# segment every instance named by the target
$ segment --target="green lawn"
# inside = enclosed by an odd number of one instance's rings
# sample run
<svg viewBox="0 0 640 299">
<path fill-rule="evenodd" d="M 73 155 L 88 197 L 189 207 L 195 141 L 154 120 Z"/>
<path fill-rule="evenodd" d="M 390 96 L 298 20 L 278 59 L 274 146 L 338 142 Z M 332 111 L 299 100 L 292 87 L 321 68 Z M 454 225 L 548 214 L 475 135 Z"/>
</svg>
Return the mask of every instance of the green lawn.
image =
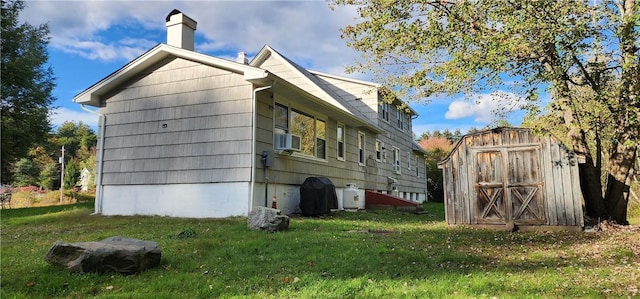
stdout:
<svg viewBox="0 0 640 299">
<path fill-rule="evenodd" d="M 64 206 L 3 210 L 1 214 L 1 275 L 0 298 L 216 298 L 534 298 L 604 298 L 640 296 L 640 231 L 618 230 L 594 233 L 574 232 L 498 232 L 446 226 L 443 220 L 443 204 L 428 203 L 425 208 L 430 213 L 421 215 L 390 211 L 342 212 L 323 218 L 292 218 L 289 232 L 269 233 L 247 230 L 246 218 L 210 219 L 181 219 L 161 217 L 119 217 L 91 216 L 93 202 Z M 76 274 L 48 265 L 44 260 L 45 254 L 56 239 L 71 242 L 100 240 L 115 235 L 157 241 L 163 251 L 162 266 L 133 276 L 86 274 Z M 179 234 L 192 231 L 196 234 Z"/>
</svg>

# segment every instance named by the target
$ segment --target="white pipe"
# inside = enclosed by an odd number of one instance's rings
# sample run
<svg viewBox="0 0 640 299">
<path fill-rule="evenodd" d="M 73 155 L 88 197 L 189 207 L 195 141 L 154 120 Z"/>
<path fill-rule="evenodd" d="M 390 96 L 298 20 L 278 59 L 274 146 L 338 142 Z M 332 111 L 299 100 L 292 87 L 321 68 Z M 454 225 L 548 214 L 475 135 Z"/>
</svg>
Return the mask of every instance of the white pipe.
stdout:
<svg viewBox="0 0 640 299">
<path fill-rule="evenodd" d="M 100 128 L 99 129 L 100 136 L 99 143 L 100 152 L 98 156 L 98 162 L 97 160 L 98 168 L 98 175 L 96 185 L 96 196 L 94 210 L 94 214 L 102 214 L 102 198 L 103 194 L 102 177 L 102 173 L 104 153 L 104 132 L 106 121 L 106 116 L 98 112 L 86 108 L 84 104 L 80 104 L 83 110 L 96 115 L 99 117 Z"/>
<path fill-rule="evenodd" d="M 253 204 L 254 191 L 255 183 L 255 165 L 256 155 L 255 151 L 256 143 L 256 130 L 257 114 L 256 110 L 257 92 L 265 90 L 270 88 L 273 86 L 264 86 L 266 87 L 257 88 L 253 90 L 252 99 L 252 111 L 251 109 L 252 117 L 251 148 L 251 163 L 251 178 L 249 194 L 248 203 L 248 208 L 247 215 L 251 212 Z"/>
</svg>

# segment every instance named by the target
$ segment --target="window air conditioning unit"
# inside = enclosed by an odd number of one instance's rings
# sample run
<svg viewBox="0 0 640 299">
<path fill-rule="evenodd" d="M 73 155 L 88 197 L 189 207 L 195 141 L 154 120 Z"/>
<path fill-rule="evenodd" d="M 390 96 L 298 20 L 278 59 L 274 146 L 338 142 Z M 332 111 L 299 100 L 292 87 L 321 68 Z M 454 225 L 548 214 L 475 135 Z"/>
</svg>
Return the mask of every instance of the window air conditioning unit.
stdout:
<svg viewBox="0 0 640 299">
<path fill-rule="evenodd" d="M 290 151 L 288 152 L 297 151 L 301 151 L 301 137 L 296 135 L 288 134 L 274 134 L 274 146 L 275 150 L 282 151 Z"/>
</svg>

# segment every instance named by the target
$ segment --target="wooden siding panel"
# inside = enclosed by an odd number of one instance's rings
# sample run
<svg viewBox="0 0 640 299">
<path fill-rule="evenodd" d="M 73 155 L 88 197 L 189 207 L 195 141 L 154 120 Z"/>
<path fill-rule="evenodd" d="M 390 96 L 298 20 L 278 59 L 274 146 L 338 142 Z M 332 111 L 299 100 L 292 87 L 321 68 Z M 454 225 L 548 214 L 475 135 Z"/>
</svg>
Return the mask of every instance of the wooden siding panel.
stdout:
<svg viewBox="0 0 640 299">
<path fill-rule="evenodd" d="M 553 186 L 555 195 L 554 201 L 556 202 L 556 214 L 557 220 L 559 225 L 565 225 L 567 222 L 565 201 L 564 198 L 564 188 L 563 184 L 564 180 L 562 168 L 562 160 L 558 146 L 553 145 L 551 149 L 552 154 L 553 172 L 554 182 Z"/>
<path fill-rule="evenodd" d="M 574 200 L 574 213 L 576 216 L 574 225 L 582 227 L 584 226 L 583 203 L 580 182 L 579 171 L 579 167 L 571 167 L 571 173 L 570 171 L 571 179 L 572 192 L 571 196 Z M 571 158 L 574 162 L 576 166 L 578 162 L 576 157 L 572 156 Z"/>
<path fill-rule="evenodd" d="M 464 223 L 472 223 L 476 216 L 477 203 L 475 200 L 476 195 L 475 186 L 475 178 L 478 171 L 475 163 L 475 159 L 472 155 L 472 151 L 470 145 L 463 145 L 461 148 L 462 152 L 460 156 L 460 166 L 461 179 L 464 182 L 458 192 L 460 195 L 460 199 L 465 208 L 464 218 L 463 219 Z"/>
<path fill-rule="evenodd" d="M 458 184 L 444 184 L 444 190 L 445 212 L 445 219 L 448 224 L 457 224 L 456 218 L 455 203 L 456 196 L 455 195 L 455 189 Z M 452 182 L 454 181 L 454 177 L 453 173 L 455 170 L 450 160 L 445 165 L 443 169 L 443 178 L 445 181 Z"/>
<path fill-rule="evenodd" d="M 546 202 L 547 224 L 554 226 L 559 225 L 558 220 L 556 202 L 556 195 L 554 186 L 556 183 L 554 180 L 555 176 L 554 171 L 554 166 L 552 153 L 552 149 L 553 145 L 551 142 L 551 138 L 547 137 L 543 139 L 542 146 L 542 163 L 545 187 L 544 190 L 546 197 Z"/>
<path fill-rule="evenodd" d="M 478 203 L 474 183 L 478 180 L 488 180 L 489 174 L 478 166 L 473 153 L 500 152 L 507 155 L 504 159 L 509 168 L 505 168 L 503 178 L 508 178 L 503 188 L 516 188 L 506 193 L 510 196 L 520 196 L 516 199 L 511 197 L 506 201 L 514 210 L 508 209 L 508 213 L 514 213 L 518 218 L 523 225 L 541 223 L 554 226 L 583 226 L 582 208 L 580 196 L 577 165 L 565 148 L 557 139 L 550 137 L 541 138 L 524 129 L 501 128 L 501 131 L 486 131 L 465 136 L 449 156 L 447 161 L 442 165 L 445 182 L 445 191 L 447 196 L 446 209 L 448 223 L 461 221 L 466 224 L 478 223 L 473 213 L 477 213 Z M 534 213 L 526 209 L 522 205 L 529 195 L 535 196 Z M 458 214 L 464 213 L 467 209 L 456 209 L 456 204 L 467 205 L 470 218 L 460 218 Z M 542 189 L 537 193 L 531 193 L 538 185 Z M 456 202 L 457 198 L 462 198 L 461 203 Z M 492 157 L 487 157 L 487 161 L 492 161 Z M 538 217 L 536 213 L 544 218 Z"/>
<path fill-rule="evenodd" d="M 571 162 L 569 158 L 565 149 L 559 145 L 557 145 L 558 151 L 560 156 L 562 176 L 563 195 L 563 199 L 566 212 L 565 215 L 566 216 L 564 225 L 575 225 L 577 224 L 575 212 L 575 208 L 573 198 L 573 190 L 571 168 Z"/>
</svg>

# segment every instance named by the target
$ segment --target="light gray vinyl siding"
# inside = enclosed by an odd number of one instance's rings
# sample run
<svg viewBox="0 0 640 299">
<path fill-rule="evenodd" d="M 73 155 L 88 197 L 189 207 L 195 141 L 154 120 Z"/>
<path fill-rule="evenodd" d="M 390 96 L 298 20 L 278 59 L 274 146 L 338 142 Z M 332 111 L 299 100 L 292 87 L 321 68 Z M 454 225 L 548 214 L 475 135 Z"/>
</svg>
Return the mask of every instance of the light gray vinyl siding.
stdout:
<svg viewBox="0 0 640 299">
<path fill-rule="evenodd" d="M 325 88 L 330 88 L 336 94 L 342 97 L 368 117 L 370 121 L 383 129 L 384 133 L 376 135 L 367 134 L 366 142 L 367 142 L 366 188 L 378 190 L 388 190 L 389 186 L 387 176 L 396 179 L 398 189 L 404 192 L 424 193 L 426 188 L 426 182 L 424 158 L 421 153 L 413 153 L 413 136 L 411 130 L 397 128 L 397 118 L 395 105 L 390 105 L 389 121 L 383 120 L 379 112 L 379 104 L 381 100 L 375 86 L 354 81 L 316 74 L 317 79 L 325 84 Z M 394 146 L 400 148 L 401 158 L 401 174 L 396 174 L 393 170 L 391 155 L 391 150 Z M 375 161 L 375 138 L 383 142 L 386 148 L 387 160 Z M 409 151 L 412 167 L 411 171 L 406 168 Z M 418 155 L 418 176 L 416 176 L 415 163 L 415 155 Z"/>
<path fill-rule="evenodd" d="M 291 66 L 284 63 L 278 59 L 270 55 L 259 67 L 268 71 L 306 91 L 320 98 L 325 98 L 325 96 L 303 76 L 296 70 Z"/>
<path fill-rule="evenodd" d="M 348 183 L 355 183 L 360 188 L 379 190 L 391 190 L 388 177 L 394 177 L 397 181 L 396 187 L 403 192 L 424 193 L 426 188 L 424 162 L 419 163 L 421 176 L 415 176 L 415 168 L 410 171 L 405 168 L 400 176 L 394 173 L 391 158 L 384 161 L 375 161 L 375 141 L 380 138 L 387 146 L 387 155 L 392 145 L 402 149 L 403 160 L 406 164 L 406 153 L 411 151 L 413 157 L 413 142 L 410 130 L 400 130 L 396 128 L 395 110 L 390 111 L 390 122 L 379 119 L 378 106 L 378 94 L 374 85 L 314 74 L 309 73 L 276 56 L 269 56 L 260 63 L 260 67 L 294 84 L 309 93 L 330 103 L 341 105 L 351 113 L 386 130 L 380 135 L 367 130 L 346 125 L 345 129 L 345 161 L 337 160 L 336 130 L 338 122 L 348 123 L 345 119 L 323 118 L 326 122 L 326 159 L 322 160 L 294 155 L 275 155 L 275 165 L 270 170 L 270 183 L 301 184 L 308 176 L 324 176 L 330 178 L 336 186 L 343 187 Z M 258 104 L 257 154 L 265 150 L 273 151 L 273 106 L 275 101 L 288 106 L 293 105 L 297 109 L 314 116 L 322 115 L 323 111 L 304 108 L 304 97 L 288 98 L 276 93 L 273 100 Z M 357 141 L 359 131 L 365 133 L 365 165 L 359 165 Z M 258 175 L 257 180 L 262 181 L 264 176 Z"/>
<path fill-rule="evenodd" d="M 296 155 L 280 155 L 273 152 L 273 109 L 275 102 L 284 103 L 291 103 L 293 99 L 276 94 L 273 99 L 266 96 L 259 96 L 258 105 L 257 154 L 265 150 L 274 153 L 274 165 L 269 171 L 269 183 L 298 185 L 303 183 L 306 178 L 319 176 L 328 177 L 338 187 L 343 187 L 348 183 L 354 183 L 360 188 L 379 190 L 390 190 L 387 177 L 392 176 L 392 167 L 390 158 L 385 162 L 375 161 L 375 142 L 379 135 L 367 130 L 345 126 L 345 161 L 338 160 L 336 134 L 338 120 L 330 118 L 326 119 L 326 159 L 324 160 Z M 398 188 L 405 192 L 425 193 L 424 161 L 420 165 L 420 177 L 415 177 L 415 169 L 409 172 L 405 170 L 398 178 Z M 363 132 L 365 136 L 365 166 L 359 165 L 357 141 L 358 132 Z M 257 158 L 258 174 L 256 178 L 259 183 L 264 181 L 262 166 L 259 155 Z M 296 108 L 311 115 L 318 116 L 317 112 L 304 109 L 304 105 L 298 103 Z M 403 151 L 411 150 L 411 139 L 404 139 Z M 391 140 L 385 136 L 385 140 Z"/>
<path fill-rule="evenodd" d="M 251 119 L 252 85 L 244 80 L 242 75 L 181 59 L 176 59 L 163 62 L 104 98 L 104 106 L 100 111 L 106 115 L 105 135 L 103 174 L 103 184 L 169 184 L 250 181 Z"/>
<path fill-rule="evenodd" d="M 274 165 L 269 171 L 269 183 L 301 185 L 307 177 L 316 177 L 321 176 L 330 178 L 336 187 L 343 187 L 348 183 L 356 183 L 364 188 L 365 180 L 364 167 L 357 165 L 357 150 L 356 141 L 358 129 L 347 127 L 345 137 L 345 151 L 346 161 L 337 161 L 337 145 L 336 138 L 337 120 L 329 118 L 322 118 L 326 123 L 326 160 L 305 156 L 280 154 L 274 152 L 273 143 L 273 106 L 275 102 L 290 103 L 295 99 L 285 98 L 276 93 L 273 98 L 263 95 L 258 97 L 257 107 L 258 119 L 258 126 L 256 134 L 257 140 L 257 172 L 256 179 L 259 183 L 264 181 L 263 171 L 259 156 L 262 151 L 267 150 L 274 154 Z M 319 116 L 318 112 L 305 108 L 303 103 L 298 103 L 295 108 L 314 116 Z M 369 131 L 366 136 L 373 136 Z"/>
<path fill-rule="evenodd" d="M 325 87 L 332 90 L 336 94 L 349 102 L 350 104 L 361 112 L 372 122 L 378 126 L 378 115 L 377 117 L 379 106 L 377 87 L 371 85 L 367 85 L 350 81 L 341 80 L 336 78 L 319 75 L 316 75 L 319 81 L 323 83 Z"/>
</svg>

